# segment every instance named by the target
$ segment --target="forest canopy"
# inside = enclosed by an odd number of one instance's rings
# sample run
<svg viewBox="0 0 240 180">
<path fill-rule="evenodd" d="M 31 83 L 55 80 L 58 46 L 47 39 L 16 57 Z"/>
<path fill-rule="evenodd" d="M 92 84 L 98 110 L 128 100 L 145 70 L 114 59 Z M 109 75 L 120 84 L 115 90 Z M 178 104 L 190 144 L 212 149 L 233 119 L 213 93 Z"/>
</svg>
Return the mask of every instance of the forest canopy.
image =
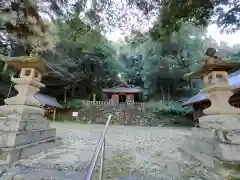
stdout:
<svg viewBox="0 0 240 180">
<path fill-rule="evenodd" d="M 32 53 L 38 53 L 46 59 L 47 65 L 53 73 L 45 76 L 43 81 L 48 86 L 43 92 L 61 99 L 65 92 L 71 98 L 90 98 L 93 93 L 97 93 L 97 98 L 101 100 L 101 89 L 105 87 L 111 87 L 123 81 L 143 87 L 145 99 L 159 98 L 167 102 L 190 96 L 199 90 L 200 84 L 187 81 L 182 78 L 184 74 L 199 67 L 203 60 L 205 50 L 209 47 L 213 47 L 217 49 L 219 55 L 225 60 L 240 61 L 240 43 L 230 47 L 226 42 L 218 42 L 207 35 L 207 26 L 213 23 L 217 24 L 223 33 L 233 33 L 239 30 L 240 24 L 240 2 L 236 0 L 208 0 L 204 1 L 176 0 L 130 0 L 78 0 L 74 1 L 62 0 L 52 0 L 38 1 L 26 0 L 10 1 L 0 1 L 0 54 L 10 56 L 28 55 Z M 122 31 L 124 39 L 114 43 L 108 39 L 108 34 L 116 30 Z M 2 88 L 0 96 L 8 94 L 10 83 L 8 77 Z M 123 78 L 117 77 L 120 72 Z"/>
</svg>

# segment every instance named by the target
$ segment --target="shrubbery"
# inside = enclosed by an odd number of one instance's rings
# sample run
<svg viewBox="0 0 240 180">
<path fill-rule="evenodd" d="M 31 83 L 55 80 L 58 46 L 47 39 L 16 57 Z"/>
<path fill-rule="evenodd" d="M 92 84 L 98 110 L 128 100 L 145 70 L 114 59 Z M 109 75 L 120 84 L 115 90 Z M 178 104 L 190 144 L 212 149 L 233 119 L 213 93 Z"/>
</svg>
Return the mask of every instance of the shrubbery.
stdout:
<svg viewBox="0 0 240 180">
<path fill-rule="evenodd" d="M 194 124 L 194 122 L 191 118 L 192 110 L 192 108 L 181 107 L 183 105 L 177 102 L 163 103 L 160 101 L 156 102 L 149 102 L 148 105 L 148 111 L 153 113 L 158 120 L 160 125 L 161 124 L 176 125 L 190 126 Z"/>
<path fill-rule="evenodd" d="M 174 115 L 185 116 L 191 113 L 192 113 L 192 109 L 191 108 L 183 107 L 182 104 L 181 104 L 177 102 L 171 102 L 167 104 L 165 104 L 161 102 L 150 102 L 148 106 L 149 109 L 153 112 L 158 114 L 158 113 L 162 115 Z"/>
<path fill-rule="evenodd" d="M 84 101 L 79 99 L 74 99 L 70 101 L 66 104 L 67 109 L 68 108 L 77 109 L 81 109 L 86 107 L 87 106 L 85 102 L 84 104 Z"/>
</svg>

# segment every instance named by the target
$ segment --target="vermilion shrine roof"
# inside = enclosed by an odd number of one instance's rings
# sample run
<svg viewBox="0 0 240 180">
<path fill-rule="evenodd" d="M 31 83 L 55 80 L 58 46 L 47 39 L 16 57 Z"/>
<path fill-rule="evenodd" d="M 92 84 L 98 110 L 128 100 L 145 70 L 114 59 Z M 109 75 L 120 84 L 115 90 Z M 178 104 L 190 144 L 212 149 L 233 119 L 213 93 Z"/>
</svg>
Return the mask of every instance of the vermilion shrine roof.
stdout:
<svg viewBox="0 0 240 180">
<path fill-rule="evenodd" d="M 208 100 L 207 93 L 205 93 L 199 92 L 199 93 L 192 97 L 190 99 L 183 103 L 184 106 L 192 104 L 199 102 Z M 240 70 L 238 71 L 237 71 L 229 75 L 229 84 L 235 87 L 236 87 L 236 89 L 240 88 Z"/>
<path fill-rule="evenodd" d="M 112 88 L 109 88 L 103 89 L 103 92 L 108 93 L 138 93 L 142 92 L 142 89 L 139 87 L 138 87 L 124 83 L 121 84 Z"/>
</svg>

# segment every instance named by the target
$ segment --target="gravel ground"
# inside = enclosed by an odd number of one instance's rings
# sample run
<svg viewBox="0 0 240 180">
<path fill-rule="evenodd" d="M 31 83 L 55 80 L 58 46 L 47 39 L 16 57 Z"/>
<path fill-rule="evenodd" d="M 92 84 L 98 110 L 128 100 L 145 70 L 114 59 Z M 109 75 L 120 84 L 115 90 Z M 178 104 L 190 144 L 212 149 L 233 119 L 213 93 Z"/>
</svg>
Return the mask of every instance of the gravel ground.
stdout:
<svg viewBox="0 0 240 180">
<path fill-rule="evenodd" d="M 200 164 L 189 157 L 181 153 L 178 148 L 183 143 L 185 135 L 190 135 L 191 131 L 188 129 L 180 128 L 158 127 L 121 126 L 110 125 L 107 134 L 107 144 L 105 168 L 105 179 L 121 179 L 115 177 L 128 176 L 128 180 L 134 177 L 139 180 L 141 179 L 148 180 L 158 179 L 195 180 L 205 179 L 214 180 L 219 180 L 219 177 L 208 169 L 204 168 Z M 35 155 L 27 159 L 21 161 L 16 165 L 44 168 L 50 168 L 62 170 L 78 170 L 85 171 L 86 164 L 91 158 L 95 149 L 104 127 L 103 125 L 85 125 L 74 123 L 56 123 L 51 125 L 57 128 L 57 135 L 63 138 L 61 145 L 58 147 Z"/>
</svg>

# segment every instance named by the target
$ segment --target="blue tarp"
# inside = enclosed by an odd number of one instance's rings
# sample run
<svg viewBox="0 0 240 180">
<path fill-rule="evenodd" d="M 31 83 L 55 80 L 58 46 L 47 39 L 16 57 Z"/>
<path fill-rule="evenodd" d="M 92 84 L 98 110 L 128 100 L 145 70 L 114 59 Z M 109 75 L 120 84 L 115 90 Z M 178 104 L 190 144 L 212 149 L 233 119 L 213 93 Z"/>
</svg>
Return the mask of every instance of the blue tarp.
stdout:
<svg viewBox="0 0 240 180">
<path fill-rule="evenodd" d="M 35 99 L 39 101 L 42 105 L 47 105 L 53 107 L 61 107 L 61 106 L 57 101 L 55 98 L 39 93 L 35 93 L 34 96 Z"/>
</svg>

